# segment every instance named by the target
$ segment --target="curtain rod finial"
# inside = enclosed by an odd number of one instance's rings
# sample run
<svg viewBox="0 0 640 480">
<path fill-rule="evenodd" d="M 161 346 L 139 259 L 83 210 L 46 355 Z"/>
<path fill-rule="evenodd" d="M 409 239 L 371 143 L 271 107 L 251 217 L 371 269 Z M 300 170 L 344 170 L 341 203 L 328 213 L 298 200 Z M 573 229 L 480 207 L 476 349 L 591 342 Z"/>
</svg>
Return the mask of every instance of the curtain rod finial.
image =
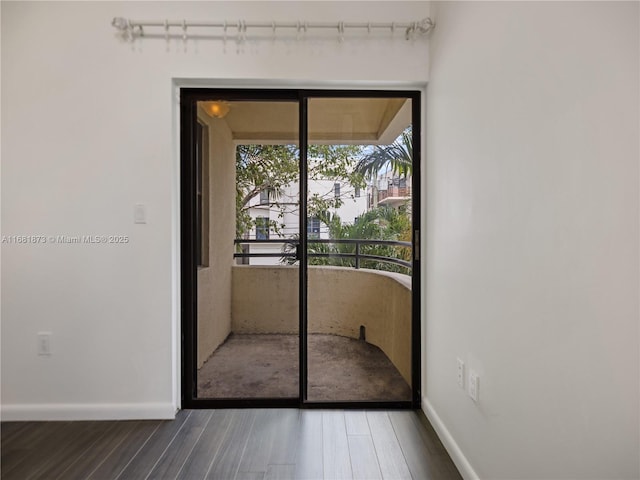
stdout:
<svg viewBox="0 0 640 480">
<path fill-rule="evenodd" d="M 430 32 L 435 26 L 435 24 L 431 18 L 427 17 L 418 22 L 417 28 L 418 28 L 420 34 L 426 34 Z"/>
<path fill-rule="evenodd" d="M 129 27 L 129 23 L 125 18 L 121 17 L 114 17 L 112 21 L 112 26 L 119 30 L 123 31 L 128 29 Z"/>
</svg>

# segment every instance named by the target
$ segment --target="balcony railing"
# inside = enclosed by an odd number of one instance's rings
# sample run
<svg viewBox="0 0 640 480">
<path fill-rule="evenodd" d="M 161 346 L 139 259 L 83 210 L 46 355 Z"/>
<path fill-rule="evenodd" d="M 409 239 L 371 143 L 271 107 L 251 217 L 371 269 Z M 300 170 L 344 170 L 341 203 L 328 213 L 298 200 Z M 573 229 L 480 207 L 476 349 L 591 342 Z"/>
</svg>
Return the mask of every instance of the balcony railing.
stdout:
<svg viewBox="0 0 640 480">
<path fill-rule="evenodd" d="M 389 197 L 394 198 L 407 198 L 411 197 L 411 187 L 409 186 L 399 187 L 401 186 L 390 186 L 385 190 L 378 190 L 378 202 L 379 202 Z"/>
<path fill-rule="evenodd" d="M 408 269 L 412 269 L 412 262 L 398 258 L 371 254 L 366 252 L 368 246 L 388 246 L 412 249 L 411 242 L 380 240 L 350 239 L 308 239 L 309 249 L 306 257 L 311 258 L 352 259 L 354 268 L 360 269 L 362 260 L 367 260 L 398 265 Z M 237 239 L 233 241 L 237 245 L 266 244 L 280 244 L 284 246 L 280 253 L 250 253 L 238 252 L 234 253 L 234 258 L 281 258 L 286 263 L 288 258 L 291 263 L 301 258 L 298 239 L 274 239 L 266 240 L 244 239 Z M 312 245 L 353 245 L 353 250 L 348 252 L 334 251 L 326 252 L 314 251 Z"/>
</svg>

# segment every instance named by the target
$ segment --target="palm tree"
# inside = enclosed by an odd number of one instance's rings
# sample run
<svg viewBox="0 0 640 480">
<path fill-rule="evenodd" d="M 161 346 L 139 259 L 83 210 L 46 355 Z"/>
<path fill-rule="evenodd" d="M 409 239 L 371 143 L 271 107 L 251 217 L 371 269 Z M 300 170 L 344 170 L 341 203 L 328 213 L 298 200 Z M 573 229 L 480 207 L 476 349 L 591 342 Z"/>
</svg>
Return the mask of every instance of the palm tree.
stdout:
<svg viewBox="0 0 640 480">
<path fill-rule="evenodd" d="M 338 215 L 332 215 L 327 212 L 320 215 L 323 223 L 327 225 L 330 239 L 375 240 L 393 240 L 410 241 L 411 221 L 405 209 L 396 209 L 389 207 L 379 207 L 363 214 L 352 224 L 343 223 Z M 308 254 L 322 254 L 326 256 L 308 258 L 310 265 L 324 265 L 354 267 L 356 262 L 353 258 L 334 256 L 327 256 L 333 254 L 355 254 L 355 245 L 340 243 L 318 243 L 310 239 L 308 249 Z M 411 260 L 411 249 L 406 247 L 383 245 L 362 245 L 360 253 L 377 256 L 407 260 Z M 361 267 L 396 272 L 407 273 L 411 270 L 406 267 L 364 258 L 361 262 Z M 283 245 L 283 253 L 293 253 L 296 249 L 295 243 Z M 298 260 L 293 257 L 283 256 L 280 263 L 292 265 Z M 298 240 L 299 236 L 295 234 L 294 239 Z"/>
<path fill-rule="evenodd" d="M 363 176 L 375 179 L 379 171 L 389 165 L 394 173 L 405 178 L 411 175 L 413 166 L 412 129 L 410 125 L 391 145 L 375 145 L 372 152 L 364 155 L 359 161 L 355 167 L 355 171 L 361 173 Z"/>
</svg>

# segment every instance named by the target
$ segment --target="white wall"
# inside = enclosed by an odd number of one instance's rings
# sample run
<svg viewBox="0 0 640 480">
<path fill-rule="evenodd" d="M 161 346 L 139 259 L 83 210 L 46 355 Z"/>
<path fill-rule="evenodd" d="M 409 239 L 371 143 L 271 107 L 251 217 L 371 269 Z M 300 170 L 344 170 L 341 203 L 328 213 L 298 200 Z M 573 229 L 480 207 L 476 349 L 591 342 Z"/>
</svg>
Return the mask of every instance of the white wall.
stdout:
<svg viewBox="0 0 640 480">
<path fill-rule="evenodd" d="M 255 84 L 281 79 L 289 85 L 299 86 L 326 81 L 359 82 L 366 86 L 387 82 L 427 82 L 427 41 L 406 42 L 399 34 L 397 40 L 345 41 L 250 41 L 239 50 L 233 41 L 189 40 L 185 53 L 181 40 L 173 40 L 168 49 L 163 39 L 148 38 L 132 45 L 119 41 L 110 23 L 113 16 L 147 19 L 345 20 L 416 20 L 429 15 L 427 2 L 316 3 L 312 2 L 68 2 L 2 2 L 1 46 L 2 62 L 2 234 L 126 234 L 132 239 L 127 245 L 2 245 L 2 414 L 4 419 L 170 417 L 177 403 L 176 336 L 176 221 L 177 149 L 173 119 L 173 78 L 255 80 Z M 53 357 L 36 357 L 37 331 L 53 331 Z M 144 202 L 148 216 L 147 225 L 133 225 L 133 205 Z"/>
<path fill-rule="evenodd" d="M 427 94 L 427 303 L 425 407 L 468 478 L 476 474 L 485 479 L 639 478 L 639 225 L 639 4 L 603 2 L 443 2 L 431 6 L 437 26 L 430 40 L 430 82 Z M 480 374 L 480 401 L 475 405 L 456 384 L 456 356 Z"/>
</svg>

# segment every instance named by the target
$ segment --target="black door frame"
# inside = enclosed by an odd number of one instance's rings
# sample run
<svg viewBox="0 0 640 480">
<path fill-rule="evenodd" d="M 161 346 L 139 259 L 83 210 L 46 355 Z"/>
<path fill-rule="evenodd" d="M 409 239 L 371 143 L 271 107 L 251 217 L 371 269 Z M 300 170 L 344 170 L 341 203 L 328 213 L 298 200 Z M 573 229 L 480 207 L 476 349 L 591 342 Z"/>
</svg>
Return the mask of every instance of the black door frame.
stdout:
<svg viewBox="0 0 640 480">
<path fill-rule="evenodd" d="M 421 131 L 421 92 L 414 90 L 356 90 L 306 89 L 180 88 L 180 230 L 181 247 L 180 258 L 181 292 L 181 382 L 182 408 L 277 407 L 331 408 L 367 408 L 406 409 L 419 408 L 421 401 L 421 343 L 420 306 L 421 281 L 420 276 L 420 225 Z M 412 267 L 412 399 L 408 401 L 309 402 L 306 398 L 307 372 L 307 227 L 307 195 L 301 193 L 307 191 L 307 124 L 308 102 L 309 98 L 407 98 L 412 100 L 412 137 L 414 161 L 412 179 L 412 226 L 414 231 L 412 250 L 413 254 Z M 300 188 L 300 219 L 299 322 L 300 347 L 299 358 L 299 382 L 300 390 L 298 398 L 247 398 L 227 399 L 197 398 L 197 268 L 196 264 L 197 222 L 195 154 L 197 118 L 197 102 L 210 100 L 245 101 L 270 101 L 297 102 L 299 106 Z"/>
</svg>

